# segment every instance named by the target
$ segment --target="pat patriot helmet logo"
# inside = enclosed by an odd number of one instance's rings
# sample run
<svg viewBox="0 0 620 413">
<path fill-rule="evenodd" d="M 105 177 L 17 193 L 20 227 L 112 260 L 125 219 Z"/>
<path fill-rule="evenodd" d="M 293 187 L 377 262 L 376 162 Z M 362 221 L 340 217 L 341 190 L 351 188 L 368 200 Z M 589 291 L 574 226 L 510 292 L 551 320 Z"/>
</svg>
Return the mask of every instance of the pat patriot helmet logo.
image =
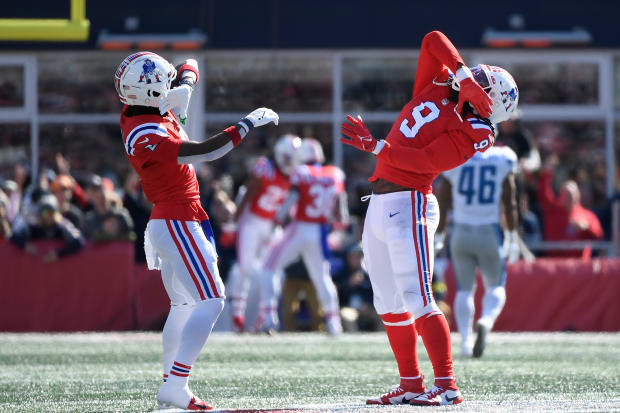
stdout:
<svg viewBox="0 0 620 413">
<path fill-rule="evenodd" d="M 507 111 L 511 106 L 512 106 L 517 99 L 517 92 L 515 88 L 510 89 L 512 90 L 507 91 L 503 91 L 501 92 L 504 105 Z"/>
<path fill-rule="evenodd" d="M 153 83 L 153 78 L 155 79 L 155 83 L 160 83 L 163 76 L 155 64 L 151 59 L 146 59 L 142 67 L 143 70 L 140 76 L 139 82 L 145 82 L 149 84 Z"/>
</svg>

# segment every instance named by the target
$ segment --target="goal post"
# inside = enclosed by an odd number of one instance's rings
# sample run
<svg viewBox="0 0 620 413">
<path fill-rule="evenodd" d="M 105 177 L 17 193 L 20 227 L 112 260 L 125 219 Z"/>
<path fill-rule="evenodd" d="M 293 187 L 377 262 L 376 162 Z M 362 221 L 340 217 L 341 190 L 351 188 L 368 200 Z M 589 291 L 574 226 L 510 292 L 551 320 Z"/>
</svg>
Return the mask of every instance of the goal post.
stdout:
<svg viewBox="0 0 620 413">
<path fill-rule="evenodd" d="M 0 19 L 0 41 L 22 41 L 79 42 L 88 40 L 90 28 L 90 22 L 86 17 L 86 0 L 71 0 L 71 4 L 70 19 L 38 19 L 34 18 L 22 19 L 13 18 Z"/>
</svg>

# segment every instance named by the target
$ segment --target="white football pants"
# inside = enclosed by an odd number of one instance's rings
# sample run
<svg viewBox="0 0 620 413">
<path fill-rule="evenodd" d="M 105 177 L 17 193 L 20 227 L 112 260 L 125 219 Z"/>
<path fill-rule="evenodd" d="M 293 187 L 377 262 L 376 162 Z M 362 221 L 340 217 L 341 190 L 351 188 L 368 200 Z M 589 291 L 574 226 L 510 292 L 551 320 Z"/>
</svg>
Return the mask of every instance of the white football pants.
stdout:
<svg viewBox="0 0 620 413">
<path fill-rule="evenodd" d="M 330 264 L 326 257 L 326 226 L 316 223 L 310 223 L 298 221 L 294 221 L 285 228 L 282 238 L 270 248 L 265 260 L 261 282 L 261 307 L 262 316 L 277 316 L 277 308 L 282 282 L 281 275 L 285 267 L 292 263 L 301 255 L 309 275 L 317 292 L 318 298 L 327 317 L 334 317 L 339 316 L 339 307 L 337 291 L 330 275 Z"/>
<path fill-rule="evenodd" d="M 275 236 L 273 221 L 254 214 L 246 208 L 239 221 L 237 235 L 237 270 L 230 272 L 231 279 L 229 285 L 230 297 L 233 316 L 244 316 L 246 308 L 247 300 L 251 277 L 253 273 L 262 267 L 262 259 Z"/>
<path fill-rule="evenodd" d="M 454 224 L 450 241 L 450 249 L 458 291 L 454 302 L 455 317 L 458 329 L 464 344 L 463 352 L 468 353 L 472 340 L 471 336 L 473 325 L 475 308 L 474 301 L 474 288 L 476 280 L 476 269 L 480 268 L 485 289 L 480 320 L 490 329 L 491 329 L 505 304 L 506 256 L 503 246 L 503 235 L 499 224 L 472 225 L 460 224 Z"/>
<path fill-rule="evenodd" d="M 362 241 L 365 264 L 372 284 L 375 310 L 380 314 L 410 312 L 416 319 L 424 315 L 442 314 L 435 302 L 432 290 L 432 278 L 434 259 L 433 242 L 439 219 L 439 210 L 437 200 L 433 194 L 424 195 L 416 191 L 402 191 L 371 196 L 363 230 Z"/>
<path fill-rule="evenodd" d="M 223 306 L 224 286 L 220 278 L 217 266 L 217 255 L 214 243 L 212 230 L 208 221 L 185 221 L 156 219 L 149 221 L 145 236 L 145 251 L 150 268 L 160 268 L 163 283 L 172 305 L 162 334 L 163 348 L 163 369 L 165 382 L 170 378 L 168 374 L 174 361 L 182 360 L 186 363 L 192 364 L 198 356 Z M 191 328 L 192 320 L 196 323 L 202 323 L 204 328 Z M 210 323 L 203 323 L 206 318 Z"/>
<path fill-rule="evenodd" d="M 209 222 L 186 221 L 155 219 L 148 222 L 146 235 L 147 241 L 146 253 L 147 257 L 152 254 L 156 255 L 155 261 L 159 261 L 162 272 L 162 279 L 172 305 L 191 304 L 208 299 L 216 299 L 225 297 L 225 290 L 217 266 L 217 255 Z"/>
</svg>

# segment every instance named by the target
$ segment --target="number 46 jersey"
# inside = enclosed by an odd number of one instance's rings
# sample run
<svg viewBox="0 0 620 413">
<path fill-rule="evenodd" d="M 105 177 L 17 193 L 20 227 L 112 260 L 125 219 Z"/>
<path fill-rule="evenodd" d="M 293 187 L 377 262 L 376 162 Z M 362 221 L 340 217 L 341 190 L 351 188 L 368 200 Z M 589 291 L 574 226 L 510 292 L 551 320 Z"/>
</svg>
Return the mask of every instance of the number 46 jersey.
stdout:
<svg viewBox="0 0 620 413">
<path fill-rule="evenodd" d="M 499 223 L 500 219 L 500 205 L 504 179 L 508 174 L 517 172 L 517 157 L 514 151 L 505 145 L 501 147 L 493 147 L 483 153 L 478 152 L 470 160 L 456 168 L 441 174 L 451 182 L 453 209 L 453 221 L 458 224 L 479 225 Z"/>
</svg>

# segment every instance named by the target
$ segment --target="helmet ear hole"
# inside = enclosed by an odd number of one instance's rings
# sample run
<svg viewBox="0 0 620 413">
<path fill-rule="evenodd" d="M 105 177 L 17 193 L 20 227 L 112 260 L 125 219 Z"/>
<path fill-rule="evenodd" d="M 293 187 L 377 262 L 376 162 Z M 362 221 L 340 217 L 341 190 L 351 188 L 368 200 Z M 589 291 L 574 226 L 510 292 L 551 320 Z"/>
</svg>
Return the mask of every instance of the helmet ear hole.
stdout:
<svg viewBox="0 0 620 413">
<path fill-rule="evenodd" d="M 160 95 L 160 93 L 156 91 L 153 91 L 152 94 L 153 97 L 159 97 Z"/>
</svg>

